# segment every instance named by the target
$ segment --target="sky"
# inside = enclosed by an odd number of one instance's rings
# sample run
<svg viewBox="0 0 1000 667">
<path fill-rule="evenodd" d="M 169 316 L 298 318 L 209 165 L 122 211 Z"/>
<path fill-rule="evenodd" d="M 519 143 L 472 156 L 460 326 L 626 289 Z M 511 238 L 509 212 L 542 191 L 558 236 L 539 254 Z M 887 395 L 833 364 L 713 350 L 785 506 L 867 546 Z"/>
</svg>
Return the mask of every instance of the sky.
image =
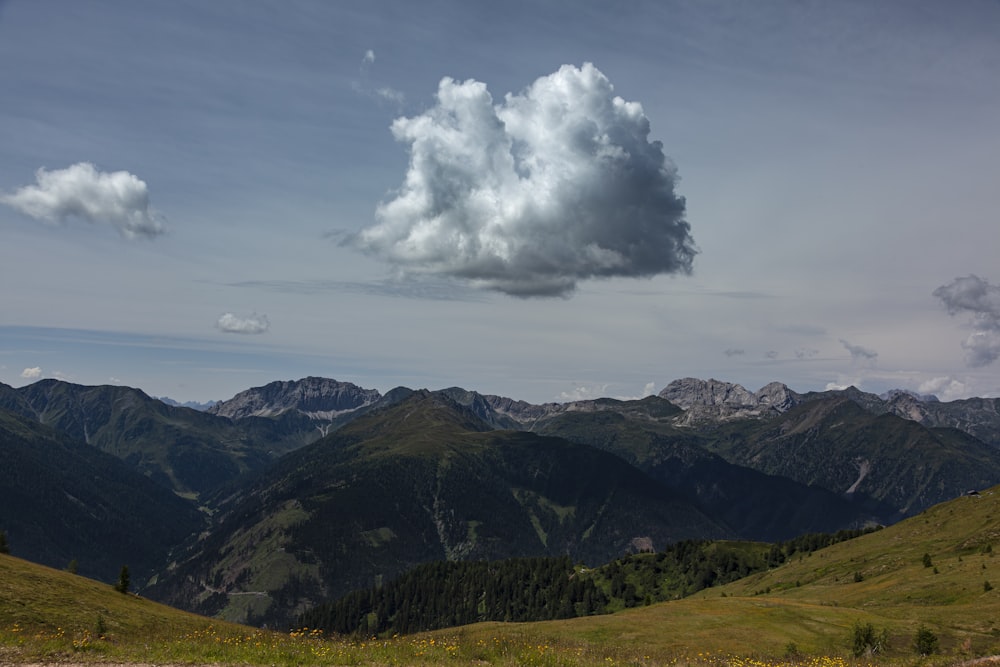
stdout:
<svg viewBox="0 0 1000 667">
<path fill-rule="evenodd" d="M 817 0 L 604 2 L 351 1 L 0 0 L 0 381 L 16 387 L 49 377 L 87 385 L 121 384 L 182 401 L 221 400 L 272 381 L 324 376 L 376 389 L 462 387 L 534 402 L 649 395 L 681 377 L 715 378 L 755 389 L 775 380 L 801 392 L 854 385 L 877 394 L 896 387 L 940 397 L 1000 396 L 1000 39 L 1000 4 L 994 1 Z"/>
</svg>

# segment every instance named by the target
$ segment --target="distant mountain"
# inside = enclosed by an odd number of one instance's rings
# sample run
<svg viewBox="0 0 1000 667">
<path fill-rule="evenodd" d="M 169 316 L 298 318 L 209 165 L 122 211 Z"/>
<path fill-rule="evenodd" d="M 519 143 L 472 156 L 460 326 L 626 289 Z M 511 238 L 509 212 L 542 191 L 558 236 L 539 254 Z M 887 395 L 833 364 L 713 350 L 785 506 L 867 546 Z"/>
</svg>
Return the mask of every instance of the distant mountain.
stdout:
<svg viewBox="0 0 1000 667">
<path fill-rule="evenodd" d="M 862 495 L 892 506 L 901 518 L 962 494 L 970 488 L 982 488 L 1000 483 L 1000 449 L 959 430 L 950 428 L 931 428 L 889 413 L 872 414 L 847 395 L 833 395 L 823 398 L 815 397 L 764 423 L 731 425 L 706 436 L 707 447 L 731 462 L 850 496 Z"/>
<path fill-rule="evenodd" d="M 568 554 L 575 559 L 596 565 L 636 548 L 663 545 L 683 538 L 727 536 L 728 531 L 683 499 L 615 456 L 587 446 L 524 432 L 495 430 L 473 412 L 440 393 L 417 391 L 394 405 L 367 414 L 312 445 L 286 455 L 252 482 L 218 504 L 216 525 L 161 580 L 154 592 L 170 602 L 196 611 L 248 622 L 291 623 L 296 614 L 330 597 L 368 586 L 425 561 Z"/>
<path fill-rule="evenodd" d="M 0 383 L 0 409 L 19 416 L 17 429 L 41 429 L 64 444 L 48 448 L 55 460 L 40 473 L 21 447 L 10 457 L 12 480 L 28 469 L 32 479 L 56 478 L 81 455 L 68 446 L 112 455 L 142 476 L 130 477 L 136 493 L 146 493 L 149 480 L 191 501 L 212 516 L 211 531 L 169 532 L 175 542 L 137 530 L 131 547 L 145 564 L 183 541 L 170 568 L 161 573 L 150 593 L 200 611 L 253 622 L 289 622 L 299 610 L 348 590 L 365 587 L 419 563 L 435 560 L 569 554 L 575 560 L 599 563 L 631 549 L 655 547 L 687 537 L 735 536 L 757 540 L 783 540 L 798 534 L 893 522 L 967 490 L 1000 483 L 1000 398 L 943 402 L 896 391 L 881 397 L 855 389 L 798 394 L 776 381 L 753 393 L 734 383 L 686 378 L 671 383 L 658 395 L 635 401 L 603 399 L 537 405 L 454 387 L 432 392 L 399 387 L 384 394 L 345 382 L 311 377 L 246 390 L 204 412 L 168 404 L 125 386 L 88 387 L 49 379 L 16 389 Z M 70 536 L 51 538 L 115 555 L 117 534 L 90 528 L 93 542 Z M 76 516 L 53 496 L 42 505 L 55 511 L 33 518 L 48 529 L 53 516 Z M 39 558 L 61 559 L 66 553 L 37 547 Z M 136 509 L 129 520 L 162 521 Z"/>
<path fill-rule="evenodd" d="M 944 402 L 932 395 L 924 395 L 897 389 L 878 395 L 862 391 L 853 386 L 845 389 L 798 394 L 779 382 L 771 383 L 753 393 L 740 385 L 711 379 L 684 378 L 671 383 L 658 394 L 686 411 L 682 423 L 691 425 L 742 419 L 771 419 L 803 403 L 837 397 L 848 398 L 873 415 L 890 414 L 931 427 L 945 427 L 956 428 L 986 443 L 1000 446 L 1000 398 L 973 398 Z M 528 408 L 521 408 L 521 413 L 528 414 Z"/>
<path fill-rule="evenodd" d="M 248 472 L 262 468 L 280 454 L 318 439 L 323 434 L 309 418 L 296 414 L 283 415 L 275 419 L 251 418 L 235 423 L 230 419 L 182 407 L 173 407 L 150 397 L 140 390 L 121 386 L 83 386 L 57 380 L 47 379 L 16 389 L 0 384 L 0 406 L 62 432 L 74 440 L 87 443 L 124 461 L 138 471 L 175 492 L 192 498 L 214 490 Z"/>
<path fill-rule="evenodd" d="M 803 397 L 779 382 L 773 382 L 753 393 L 740 385 L 711 379 L 684 378 L 671 382 L 657 395 L 686 410 L 682 423 L 691 424 L 700 422 L 754 418 L 770 418 L 782 413 L 804 401 Z"/>
<path fill-rule="evenodd" d="M 226 401 L 219 402 L 208 410 L 212 414 L 238 419 L 254 416 L 261 417 L 271 417 L 293 410 L 315 419 L 330 420 L 377 402 L 382 396 L 377 390 L 361 388 L 351 383 L 316 377 L 308 377 L 297 381 L 276 381 L 263 386 L 246 390 Z"/>
<path fill-rule="evenodd" d="M 889 523 L 974 488 L 1000 483 L 1000 449 L 993 444 L 1000 436 L 993 398 L 951 402 L 923 401 L 903 392 L 893 393 L 888 401 L 855 388 L 799 394 L 776 382 L 753 393 L 734 383 L 687 378 L 670 383 L 658 396 L 636 401 L 597 400 L 535 406 L 498 397 L 486 397 L 487 403 L 501 414 L 516 419 L 523 429 L 558 436 L 614 452 L 676 491 L 687 494 L 715 517 L 726 522 L 741 536 L 752 539 L 784 539 L 808 530 L 834 530 L 875 521 Z M 954 428 L 936 428 L 935 422 L 979 432 L 984 440 Z M 818 429 L 830 428 L 820 438 L 806 425 L 814 417 Z M 845 402 L 850 404 L 836 412 L 828 407 Z"/>
<path fill-rule="evenodd" d="M 808 532 L 832 532 L 896 519 L 891 509 L 874 502 L 866 503 L 856 502 L 834 491 L 733 463 L 709 450 L 706 436 L 685 426 L 685 412 L 665 399 L 653 396 L 636 401 L 597 400 L 591 410 L 580 409 L 552 414 L 535 422 L 532 427 L 537 433 L 557 436 L 614 453 L 669 488 L 694 500 L 709 514 L 732 528 L 735 534 L 744 539 L 771 541 L 786 540 Z"/>
<path fill-rule="evenodd" d="M 886 403 L 887 409 L 893 414 L 929 427 L 945 427 L 958 429 L 1000 449 L 1000 398 L 973 398 L 944 402 L 933 400 L 921 400 L 907 394 L 898 394 L 891 397 Z"/>
<path fill-rule="evenodd" d="M 7 532 L 12 554 L 60 569 L 76 559 L 80 573 L 112 582 L 117 577 L 121 566 L 127 564 L 138 587 L 166 562 L 170 550 L 203 526 L 203 518 L 193 505 L 139 474 L 120 460 L 28 418 L 0 409 L 0 456 L 5 474 L 0 475 L 0 529 Z"/>
<path fill-rule="evenodd" d="M 193 401 L 187 401 L 182 403 L 168 397 L 153 397 L 157 400 L 174 407 L 183 407 L 201 411 L 205 411 L 217 404 L 218 401 L 199 402 Z"/>
</svg>

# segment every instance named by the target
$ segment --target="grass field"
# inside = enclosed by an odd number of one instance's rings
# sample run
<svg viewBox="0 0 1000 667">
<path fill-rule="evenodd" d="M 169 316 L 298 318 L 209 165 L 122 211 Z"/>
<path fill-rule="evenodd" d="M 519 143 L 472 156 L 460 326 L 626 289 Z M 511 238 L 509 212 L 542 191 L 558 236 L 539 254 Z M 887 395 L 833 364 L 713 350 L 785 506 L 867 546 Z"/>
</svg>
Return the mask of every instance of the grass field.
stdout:
<svg viewBox="0 0 1000 667">
<path fill-rule="evenodd" d="M 1000 587 L 1000 562 L 993 550 L 1000 547 L 1000 487 L 974 497 L 964 497 L 935 507 L 895 526 L 797 558 L 779 568 L 684 599 L 602 616 L 532 624 L 489 623 L 421 635 L 362 641 L 327 638 L 307 630 L 290 633 L 269 632 L 197 617 L 130 595 L 117 594 L 109 585 L 0 555 L 0 663 L 71 662 L 169 664 L 335 665 L 689 665 L 693 667 L 764 667 L 787 663 L 811 667 L 848 667 L 854 665 L 953 665 L 1000 653 Z M 885 633 L 889 644 L 880 654 L 853 657 L 852 632 L 860 623 Z M 937 654 L 923 658 L 913 650 L 914 636 L 922 626 L 938 639 Z"/>
</svg>

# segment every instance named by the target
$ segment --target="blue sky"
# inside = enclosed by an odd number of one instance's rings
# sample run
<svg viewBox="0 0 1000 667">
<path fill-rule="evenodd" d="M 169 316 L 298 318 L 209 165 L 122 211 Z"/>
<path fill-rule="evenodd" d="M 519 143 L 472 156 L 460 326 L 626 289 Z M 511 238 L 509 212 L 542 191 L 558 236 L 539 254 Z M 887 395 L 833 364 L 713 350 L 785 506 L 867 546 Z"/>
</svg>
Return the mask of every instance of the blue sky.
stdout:
<svg viewBox="0 0 1000 667">
<path fill-rule="evenodd" d="M 683 376 L 714 377 L 756 389 L 775 379 L 801 391 L 853 384 L 877 393 L 896 386 L 952 398 L 1000 394 L 1000 228 L 995 201 L 1000 175 L 1000 5 L 994 2 L 361 2 L 79 2 L 7 0 L 0 7 L 0 382 L 18 386 L 49 376 L 86 384 L 120 383 L 181 400 L 223 399 L 268 381 L 322 375 L 373 388 L 459 386 L 536 402 L 600 396 L 638 397 Z"/>
</svg>

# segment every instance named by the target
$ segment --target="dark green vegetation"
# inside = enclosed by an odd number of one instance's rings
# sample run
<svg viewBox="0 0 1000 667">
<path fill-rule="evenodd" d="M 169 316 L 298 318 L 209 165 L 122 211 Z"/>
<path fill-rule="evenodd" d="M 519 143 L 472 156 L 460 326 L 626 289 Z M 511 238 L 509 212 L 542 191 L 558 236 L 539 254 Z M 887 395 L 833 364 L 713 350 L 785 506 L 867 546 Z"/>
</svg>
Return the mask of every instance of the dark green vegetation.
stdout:
<svg viewBox="0 0 1000 667">
<path fill-rule="evenodd" d="M 0 407 L 55 429 L 72 439 L 118 457 L 138 471 L 165 487 L 193 499 L 234 480 L 243 473 L 262 468 L 280 454 L 303 445 L 320 437 L 311 420 L 295 412 L 271 419 L 251 418 L 235 423 L 228 419 L 186 408 L 169 406 L 136 389 L 116 386 L 85 387 L 55 380 L 43 380 L 19 389 L 0 386 Z"/>
<path fill-rule="evenodd" d="M 76 560 L 82 573 L 112 583 L 122 563 L 129 563 L 135 591 L 242 622 L 292 623 L 298 613 L 351 591 L 382 584 L 423 563 L 569 556 L 573 562 L 593 567 L 641 550 L 662 550 L 689 537 L 781 541 L 801 534 L 894 523 L 941 500 L 1000 482 L 1000 450 L 995 432 L 1000 399 L 982 399 L 942 404 L 900 394 L 884 399 L 855 390 L 799 395 L 776 383 L 754 394 L 725 383 L 683 380 L 663 397 L 534 405 L 455 388 L 432 393 L 399 388 L 384 395 L 332 380 L 309 378 L 248 390 L 205 413 L 166 405 L 132 388 L 79 386 L 49 379 L 17 390 L 0 384 L 0 407 L 6 408 L 0 442 L 15 473 L 0 481 L 12 502 L 0 504 L 0 523 L 14 554 L 60 567 Z M 629 601 L 643 604 L 669 595 L 645 588 L 637 572 L 626 576 L 635 590 Z M 851 583 L 866 585 L 873 575 L 859 564 L 848 573 Z M 997 576 L 977 583 L 978 591 L 989 593 Z M 933 551 L 931 574 L 945 571 Z M 626 604 L 606 590 L 612 610 Z"/>
<path fill-rule="evenodd" d="M 431 563 L 419 566 L 382 586 L 352 592 L 336 601 L 320 606 L 302 615 L 298 624 L 340 634 L 388 636 L 488 621 L 527 622 L 595 615 L 684 597 L 709 587 L 721 585 L 779 565 L 792 556 L 805 554 L 860 535 L 866 531 L 843 531 L 836 534 L 810 534 L 782 544 L 692 540 L 677 541 L 658 553 L 632 554 L 596 568 L 577 566 L 567 557 Z"/>
<path fill-rule="evenodd" d="M 996 484 L 1000 466 L 1000 449 L 953 428 L 931 428 L 890 414 L 872 415 L 849 398 L 837 397 L 811 401 L 790 410 L 777 419 L 749 428 L 732 425 L 722 431 L 725 436 L 712 439 L 707 446 L 732 462 L 803 483 L 854 495 L 865 505 L 869 499 L 894 508 L 899 517 L 884 517 L 892 521 L 971 490 Z"/>
<path fill-rule="evenodd" d="M 828 487 L 754 469 L 754 461 L 743 461 L 738 465 L 711 451 L 730 438 L 733 432 L 753 431 L 761 425 L 756 421 L 741 422 L 738 426 L 704 427 L 698 430 L 675 424 L 683 411 L 662 398 L 648 397 L 639 401 L 623 402 L 605 398 L 593 402 L 597 410 L 563 412 L 535 422 L 532 427 L 536 432 L 557 436 L 616 454 L 668 487 L 696 501 L 711 515 L 724 523 L 740 538 L 774 541 L 785 540 L 806 532 L 831 532 L 847 527 L 898 519 L 892 509 L 875 501 L 860 502 L 847 498 Z"/>
<path fill-rule="evenodd" d="M 803 540 L 784 563 L 679 600 L 642 606 L 615 613 L 533 623 L 485 623 L 420 635 L 383 639 L 324 638 L 317 631 L 267 632 L 192 616 L 132 595 L 120 595 L 109 585 L 0 554 L 0 662 L 7 664 L 64 661 L 111 664 L 386 665 L 530 665 L 687 664 L 693 667 L 774 666 L 793 663 L 826 667 L 930 665 L 995 664 L 977 658 L 1000 653 L 1000 595 L 979 586 L 984 579 L 997 576 L 993 545 L 1000 537 L 1000 491 L 999 487 L 940 505 L 886 529 L 806 553 L 799 549 L 826 541 L 816 536 Z M 921 562 L 927 552 L 941 572 L 935 574 Z M 854 660 L 856 639 L 862 652 L 879 651 Z M 859 570 L 864 576 L 860 583 L 850 576 Z"/>
<path fill-rule="evenodd" d="M 320 606 L 300 617 L 300 626 L 323 629 L 327 633 L 389 636 L 487 621 L 523 622 L 569 618 L 604 612 L 608 599 L 592 578 L 575 568 L 568 557 L 555 558 L 514 559 L 492 562 L 481 561 L 439 562 L 421 565 L 382 587 L 350 593 L 334 603 Z"/>
<path fill-rule="evenodd" d="M 138 576 L 147 577 L 163 564 L 164 557 L 173 547 L 204 526 L 203 518 L 193 505 L 139 474 L 120 460 L 52 429 L 4 410 L 0 410 L 0 456 L 4 471 L 0 479 L 0 527 L 6 534 L 11 552 L 54 567 L 61 567 L 76 559 L 80 573 L 112 581 L 122 563 L 130 563 Z"/>
<path fill-rule="evenodd" d="M 300 612 L 326 599 L 375 584 L 376 575 L 391 578 L 420 563 L 441 560 L 467 560 L 567 554 L 578 561 L 596 566 L 632 549 L 639 538 L 643 544 L 663 545 L 681 538 L 723 537 L 727 531 L 678 495 L 658 484 L 619 458 L 593 448 L 523 432 L 494 430 L 469 411 L 440 394 L 417 392 L 396 405 L 371 413 L 312 445 L 285 456 L 264 473 L 219 504 L 217 527 L 150 592 L 177 603 L 197 601 L 194 610 L 244 622 L 291 623 Z M 266 595 L 244 595 L 250 591 L 263 591 Z"/>
</svg>

